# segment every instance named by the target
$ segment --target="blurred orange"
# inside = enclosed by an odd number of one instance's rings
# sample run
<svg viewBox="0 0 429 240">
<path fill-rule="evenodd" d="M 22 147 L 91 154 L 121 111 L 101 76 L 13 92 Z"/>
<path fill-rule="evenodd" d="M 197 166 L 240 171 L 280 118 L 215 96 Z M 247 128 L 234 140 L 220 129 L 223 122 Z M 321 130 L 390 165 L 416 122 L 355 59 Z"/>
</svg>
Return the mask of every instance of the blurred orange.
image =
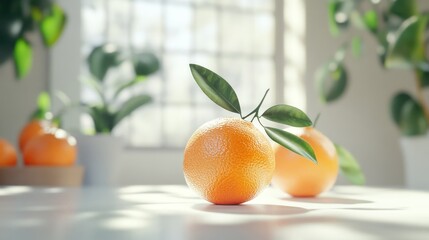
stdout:
<svg viewBox="0 0 429 240">
<path fill-rule="evenodd" d="M 338 159 L 335 147 L 331 140 L 317 130 L 311 127 L 299 129 L 295 129 L 291 132 L 300 137 L 312 146 L 319 164 L 316 164 L 305 158 L 277 144 L 274 148 L 276 159 L 276 166 L 273 178 L 273 184 L 285 192 L 296 197 L 313 197 L 321 193 L 330 189 L 334 184 L 338 175 L 339 167 Z"/>
<path fill-rule="evenodd" d="M 29 141 L 35 137 L 42 135 L 48 131 L 52 126 L 48 121 L 33 120 L 26 124 L 21 131 L 19 137 L 19 147 L 21 152 L 23 152 L 25 146 Z"/>
<path fill-rule="evenodd" d="M 17 162 L 17 154 L 15 149 L 12 144 L 5 140 L 0 138 L 0 166 L 16 166 Z"/>
<path fill-rule="evenodd" d="M 52 129 L 45 133 L 30 140 L 27 144 L 24 149 L 23 156 L 25 165 L 32 165 L 55 166 L 67 166 L 72 165 L 75 163 L 77 151 L 76 148 L 76 142 L 75 138 L 71 136 L 65 131 L 61 129 Z"/>
</svg>

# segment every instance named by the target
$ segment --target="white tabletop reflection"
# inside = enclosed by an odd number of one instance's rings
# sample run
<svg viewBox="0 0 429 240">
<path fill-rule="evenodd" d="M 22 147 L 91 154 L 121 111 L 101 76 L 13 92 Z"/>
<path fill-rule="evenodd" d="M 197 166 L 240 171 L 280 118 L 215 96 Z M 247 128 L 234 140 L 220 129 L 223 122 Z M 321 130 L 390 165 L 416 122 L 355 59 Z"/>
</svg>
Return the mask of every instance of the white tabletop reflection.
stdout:
<svg viewBox="0 0 429 240">
<path fill-rule="evenodd" d="M 56 239 L 169 239 L 302 239 L 429 239 L 429 193 L 409 190 L 340 186 L 317 198 L 292 198 L 273 189 L 267 189 L 258 198 L 239 206 L 216 206 L 202 200 L 185 186 L 132 186 L 115 189 L 103 188 L 64 189 L 58 188 L 33 188 L 16 186 L 0 188 L 0 239 Z"/>
</svg>

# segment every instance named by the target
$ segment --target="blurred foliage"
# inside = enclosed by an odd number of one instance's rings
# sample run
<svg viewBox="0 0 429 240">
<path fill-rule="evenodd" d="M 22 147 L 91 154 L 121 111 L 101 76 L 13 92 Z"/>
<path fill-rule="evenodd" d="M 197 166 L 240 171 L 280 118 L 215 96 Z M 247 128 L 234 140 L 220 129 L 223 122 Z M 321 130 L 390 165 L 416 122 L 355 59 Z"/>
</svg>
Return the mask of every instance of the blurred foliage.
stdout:
<svg viewBox="0 0 429 240">
<path fill-rule="evenodd" d="M 61 35 L 66 24 L 67 19 L 63 9 L 52 0 L 2 0 L 0 3 L 0 65 L 11 59 L 15 60 L 14 61 L 17 79 L 23 79 L 30 71 L 32 64 L 32 46 L 28 39 L 28 34 L 37 30 L 39 31 L 44 43 L 46 47 L 50 47 L 54 45 Z"/>
<path fill-rule="evenodd" d="M 378 50 L 376 54 L 382 67 L 388 69 L 402 69 L 414 71 L 416 78 L 416 98 L 405 92 L 401 92 L 394 96 L 391 102 L 391 116 L 403 135 L 413 136 L 427 133 L 429 118 L 429 108 L 422 95 L 424 88 L 429 86 L 429 64 L 426 54 L 427 34 L 429 14 L 419 8 L 416 0 L 330 0 L 328 4 L 328 21 L 331 34 L 335 37 L 339 36 L 342 32 L 351 31 L 354 35 L 360 31 L 367 32 L 378 43 Z M 350 49 L 354 56 L 359 57 L 364 49 L 362 39 L 356 36 L 346 41 L 326 64 L 322 65 L 315 75 L 316 85 L 322 100 L 326 103 L 330 103 L 342 97 L 347 89 L 349 75 L 344 60 L 348 49 Z"/>
<path fill-rule="evenodd" d="M 152 52 L 146 52 L 132 53 L 131 56 L 127 56 L 116 45 L 109 43 L 94 47 L 87 58 L 88 69 L 93 78 L 86 79 L 82 82 L 96 93 L 99 98 L 99 102 L 95 104 L 89 103 L 81 103 L 80 105 L 91 117 L 93 121 L 96 133 L 111 133 L 115 126 L 137 109 L 151 102 L 153 98 L 146 94 L 141 94 L 130 97 L 120 98 L 126 96 L 125 92 L 135 86 L 147 80 L 149 75 L 156 73 L 160 67 L 159 59 Z M 106 79 L 110 70 L 117 67 L 126 62 L 131 63 L 136 77 L 130 80 L 123 81 L 113 89 L 107 89 Z M 106 94 L 107 90 L 113 90 L 114 94 L 110 97 Z"/>
</svg>

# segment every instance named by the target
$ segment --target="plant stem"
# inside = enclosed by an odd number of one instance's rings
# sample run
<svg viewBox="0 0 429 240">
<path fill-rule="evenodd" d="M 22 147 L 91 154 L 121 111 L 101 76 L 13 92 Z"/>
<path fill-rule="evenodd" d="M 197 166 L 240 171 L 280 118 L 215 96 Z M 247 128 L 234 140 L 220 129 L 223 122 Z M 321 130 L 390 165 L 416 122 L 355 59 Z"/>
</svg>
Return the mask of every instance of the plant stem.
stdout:
<svg viewBox="0 0 429 240">
<path fill-rule="evenodd" d="M 319 118 L 321 114 L 320 112 L 319 112 L 316 117 L 315 119 L 312 127 L 315 128 L 316 128 L 316 126 L 318 122 Z"/>
<path fill-rule="evenodd" d="M 256 115 L 258 115 L 259 108 L 260 108 L 266 96 L 270 89 L 267 89 L 262 99 L 256 108 L 250 112 L 250 113 L 243 117 L 241 117 L 243 120 L 250 116 L 251 115 L 255 113 L 255 114 L 252 119 L 251 121 L 252 123 Z"/>
<path fill-rule="evenodd" d="M 417 69 L 416 71 L 415 69 L 416 90 L 417 96 L 418 102 L 419 102 L 423 109 L 424 114 L 427 121 L 429 124 L 429 107 L 425 100 L 423 92 L 423 88 L 421 78 L 422 76 Z"/>
</svg>

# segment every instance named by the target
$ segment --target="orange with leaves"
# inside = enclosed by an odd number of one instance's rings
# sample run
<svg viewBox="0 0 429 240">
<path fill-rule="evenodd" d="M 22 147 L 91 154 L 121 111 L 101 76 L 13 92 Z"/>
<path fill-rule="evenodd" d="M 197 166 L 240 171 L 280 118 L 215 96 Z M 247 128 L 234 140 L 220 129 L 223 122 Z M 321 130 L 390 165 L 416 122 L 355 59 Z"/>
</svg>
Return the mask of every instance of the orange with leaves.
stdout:
<svg viewBox="0 0 429 240">
<path fill-rule="evenodd" d="M 268 90 L 257 107 L 246 116 L 242 115 L 240 105 L 236 93 L 224 79 L 215 73 L 203 67 L 191 63 L 191 72 L 196 82 L 207 96 L 218 105 L 227 110 L 239 114 L 241 118 L 222 118 L 209 121 L 196 130 L 189 140 L 184 152 L 183 170 L 187 184 L 206 200 L 215 204 L 240 204 L 253 198 L 270 183 L 275 166 L 274 152 L 268 139 L 253 125 L 252 121 L 256 119 L 264 128 L 269 137 L 280 144 L 291 149 L 299 154 L 307 156 L 315 161 L 315 156 L 310 146 L 303 140 L 282 130 L 264 126 L 260 118 L 291 125 L 300 125 L 304 126 L 311 125 L 311 122 L 303 112 L 291 106 L 285 105 L 277 105 L 266 110 L 263 114 L 259 114 L 260 108 L 267 94 Z M 252 117 L 250 121 L 245 121 L 247 117 Z"/>
</svg>

